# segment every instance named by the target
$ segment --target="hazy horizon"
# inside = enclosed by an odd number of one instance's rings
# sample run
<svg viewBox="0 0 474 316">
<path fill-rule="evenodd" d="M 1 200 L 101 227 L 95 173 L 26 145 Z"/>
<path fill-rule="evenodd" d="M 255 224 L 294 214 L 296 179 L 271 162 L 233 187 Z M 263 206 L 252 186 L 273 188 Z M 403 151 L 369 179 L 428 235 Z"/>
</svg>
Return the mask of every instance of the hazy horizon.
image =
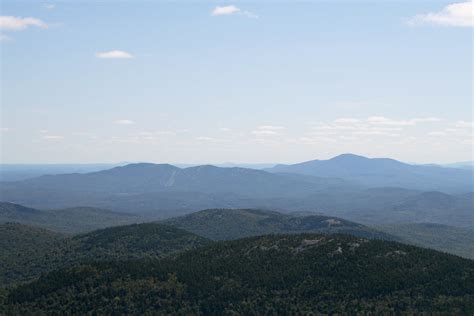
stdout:
<svg viewBox="0 0 474 316">
<path fill-rule="evenodd" d="M 466 164 L 474 162 L 474 160 L 439 162 L 433 161 L 419 162 L 398 160 L 391 157 L 383 156 L 378 156 L 372 157 L 354 153 L 342 153 L 337 155 L 328 157 L 318 157 L 306 160 L 290 161 L 252 161 L 248 162 L 230 161 L 212 161 L 190 162 L 168 161 L 147 161 L 143 160 L 129 161 L 89 162 L 51 162 L 39 163 L 35 162 L 17 163 L 8 163 L 0 162 L 0 165 L 7 166 L 7 165 L 14 166 L 40 166 L 55 165 L 59 166 L 64 165 L 64 166 L 73 165 L 95 165 L 99 166 L 102 165 L 106 166 L 113 165 L 121 165 L 142 163 L 165 164 L 170 164 L 178 167 L 182 167 L 204 165 L 216 165 L 221 166 L 225 165 L 258 166 L 266 167 L 281 164 L 295 164 L 315 160 L 328 160 L 343 155 L 351 155 L 360 156 L 371 159 L 393 159 L 408 164 L 421 164 L 419 165 L 428 164 L 442 165 L 462 164 Z"/>
</svg>

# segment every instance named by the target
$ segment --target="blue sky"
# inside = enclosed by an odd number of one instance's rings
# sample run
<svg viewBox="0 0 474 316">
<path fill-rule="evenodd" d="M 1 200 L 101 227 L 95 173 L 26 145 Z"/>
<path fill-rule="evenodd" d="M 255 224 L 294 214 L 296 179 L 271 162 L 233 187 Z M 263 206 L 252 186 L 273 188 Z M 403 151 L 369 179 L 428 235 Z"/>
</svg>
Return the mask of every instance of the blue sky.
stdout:
<svg viewBox="0 0 474 316">
<path fill-rule="evenodd" d="M 1 52 L 1 159 L 3 163 L 62 163 L 140 161 L 182 163 L 255 162 L 297 162 L 351 152 L 372 157 L 389 157 L 412 162 L 447 162 L 472 160 L 473 141 L 472 92 L 472 2 L 434 1 L 391 1 L 225 2 L 183 1 L 174 3 L 154 1 L 92 2 L 3 1 L 0 20 Z"/>
</svg>

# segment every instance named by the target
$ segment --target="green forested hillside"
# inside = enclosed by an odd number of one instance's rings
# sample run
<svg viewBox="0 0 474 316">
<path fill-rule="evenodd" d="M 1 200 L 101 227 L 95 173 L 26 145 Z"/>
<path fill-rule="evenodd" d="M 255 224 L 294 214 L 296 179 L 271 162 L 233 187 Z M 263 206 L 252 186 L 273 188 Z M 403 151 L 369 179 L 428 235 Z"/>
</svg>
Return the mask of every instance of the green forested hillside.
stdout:
<svg viewBox="0 0 474 316">
<path fill-rule="evenodd" d="M 112 226 L 126 225 L 134 223 L 143 222 L 144 218 L 135 215 L 120 213 L 102 209 L 89 207 L 76 207 L 67 209 L 51 210 L 41 210 L 25 207 L 21 205 L 12 203 L 0 202 L 0 223 L 13 222 L 45 228 L 49 230 L 70 234 L 81 233 Z"/>
<path fill-rule="evenodd" d="M 338 218 L 317 215 L 295 216 L 271 211 L 252 209 L 213 209 L 209 210 L 205 210 L 180 217 L 173 218 L 163 221 L 163 223 L 177 227 L 214 240 L 223 240 L 236 239 L 245 237 L 269 234 L 285 234 L 315 232 L 324 233 L 344 233 L 363 237 L 387 239 L 393 239 L 389 235 L 363 225 Z"/>
<path fill-rule="evenodd" d="M 35 279 L 42 273 L 59 268 L 73 265 L 81 262 L 119 260 L 128 260 L 142 258 L 158 258 L 178 252 L 195 248 L 210 243 L 207 239 L 195 235 L 174 227 L 150 223 L 109 228 L 67 238 L 45 230 L 18 224 L 8 224 L 0 225 L 1 264 L 0 269 L 0 286 L 6 286 Z"/>
<path fill-rule="evenodd" d="M 423 312 L 456 315 L 471 315 L 474 311 L 474 261 L 398 243 L 339 235 L 298 234 L 255 237 L 233 241 L 219 242 L 207 247 L 183 253 L 175 258 L 123 262 L 86 264 L 53 272 L 28 285 L 21 286 L 8 293 L 4 306 L 6 314 L 56 313 L 61 314 L 85 314 L 93 312 L 99 314 L 163 314 L 168 313 L 213 315 L 260 314 L 369 313 L 373 314 L 401 312 L 416 313 Z"/>
<path fill-rule="evenodd" d="M 401 242 L 426 247 L 472 259 L 474 259 L 474 230 L 470 229 L 443 225 L 428 223 L 410 223 L 408 224 L 399 224 L 379 226 L 378 229 L 394 236 L 398 237 Z"/>
<path fill-rule="evenodd" d="M 82 261 L 91 260 L 131 259 L 146 258 L 158 258 L 175 252 L 188 250 L 211 243 L 205 238 L 204 238 L 175 227 L 154 223 L 144 223 L 125 226 L 115 227 L 108 228 L 77 236 L 71 238 L 70 242 L 73 247 L 71 248 L 76 257 Z"/>
<path fill-rule="evenodd" d="M 0 224 L 0 286 L 8 283 L 12 280 L 28 279 L 30 275 L 38 275 L 45 271 L 43 264 L 38 264 L 38 259 L 47 257 L 50 254 L 55 254 L 53 249 L 57 249 L 64 241 L 65 237 L 61 234 L 52 232 L 44 229 L 28 226 L 16 223 L 8 223 L 4 224 Z"/>
</svg>

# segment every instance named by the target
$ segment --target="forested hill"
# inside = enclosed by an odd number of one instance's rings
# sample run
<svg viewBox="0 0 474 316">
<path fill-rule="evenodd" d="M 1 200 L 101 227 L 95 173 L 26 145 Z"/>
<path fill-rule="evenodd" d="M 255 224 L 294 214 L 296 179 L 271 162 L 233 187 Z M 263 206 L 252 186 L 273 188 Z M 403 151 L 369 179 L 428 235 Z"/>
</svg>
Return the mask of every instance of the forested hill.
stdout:
<svg viewBox="0 0 474 316">
<path fill-rule="evenodd" d="M 170 219 L 163 221 L 163 223 L 177 227 L 204 237 L 216 240 L 223 240 L 236 239 L 246 237 L 270 234 L 315 233 L 343 233 L 363 237 L 385 239 L 394 239 L 394 237 L 363 225 L 349 221 L 340 218 L 316 215 L 298 216 L 265 210 L 255 209 L 209 209 Z"/>
<path fill-rule="evenodd" d="M 15 280 L 27 280 L 32 275 L 38 276 L 45 270 L 42 264 L 38 264 L 37 258 L 44 258 L 45 254 L 52 254 L 57 247 L 63 243 L 65 236 L 58 233 L 56 233 L 40 228 L 28 226 L 16 223 L 0 224 L 0 287 L 4 286 Z M 54 269 L 53 265 L 50 269 Z"/>
<path fill-rule="evenodd" d="M 453 254 L 474 260 L 474 229 L 470 229 L 429 223 L 408 223 L 403 224 L 383 225 L 376 228 L 398 238 L 398 241 L 405 243 L 429 248 Z"/>
<path fill-rule="evenodd" d="M 43 273 L 56 269 L 84 262 L 95 261 L 128 260 L 144 258 L 159 258 L 211 243 L 207 239 L 174 227 L 152 223 L 148 223 L 108 228 L 67 238 L 61 235 L 41 229 L 18 224 L 6 224 L 0 225 L 1 264 L 0 269 L 0 287 L 32 280 L 38 277 Z"/>
<path fill-rule="evenodd" d="M 14 222 L 32 226 L 41 227 L 53 231 L 69 234 L 82 233 L 108 227 L 131 224 L 145 221 L 145 218 L 136 215 L 123 213 L 92 207 L 75 207 L 66 209 L 48 210 L 41 210 L 27 207 L 17 204 L 4 202 L 0 202 L 0 223 Z"/>
<path fill-rule="evenodd" d="M 368 313 L 375 314 L 400 312 L 411 313 L 435 313 L 455 315 L 471 315 L 474 311 L 474 261 L 398 243 L 339 235 L 325 235 L 303 234 L 255 237 L 233 241 L 219 242 L 207 247 L 183 253 L 176 258 L 122 262 L 86 264 L 63 270 L 53 272 L 30 284 L 14 289 L 7 295 L 4 307 L 6 314 L 56 313 L 61 314 L 85 314 L 93 312 L 100 314 L 179 314 L 194 315 L 255 314 Z"/>
</svg>

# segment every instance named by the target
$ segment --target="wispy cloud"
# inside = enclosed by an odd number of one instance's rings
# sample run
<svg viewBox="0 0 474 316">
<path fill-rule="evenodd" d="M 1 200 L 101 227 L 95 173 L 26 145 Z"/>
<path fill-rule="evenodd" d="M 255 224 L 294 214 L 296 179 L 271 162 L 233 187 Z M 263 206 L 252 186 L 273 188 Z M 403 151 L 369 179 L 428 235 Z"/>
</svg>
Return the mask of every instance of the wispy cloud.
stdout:
<svg viewBox="0 0 474 316">
<path fill-rule="evenodd" d="M 12 39 L 8 36 L 3 34 L 0 34 L 0 42 L 7 41 L 11 40 Z"/>
<path fill-rule="evenodd" d="M 281 131 L 286 129 L 286 128 L 282 126 L 266 125 L 261 125 L 251 132 L 253 134 L 259 136 L 266 136 L 277 135 L 281 134 Z"/>
<path fill-rule="evenodd" d="M 43 29 L 48 28 L 47 24 L 41 20 L 36 18 L 28 17 L 22 18 L 24 17 L 6 16 L 0 16 L 0 30 L 5 31 L 19 31 L 24 30 L 31 26 L 38 27 Z"/>
<path fill-rule="evenodd" d="M 413 126 L 419 123 L 439 122 L 441 119 L 433 117 L 419 118 L 415 118 L 407 120 L 397 120 L 379 116 L 375 116 L 373 117 L 369 117 L 366 121 L 371 124 L 378 125 L 402 126 Z"/>
<path fill-rule="evenodd" d="M 275 131 L 280 130 L 284 130 L 287 128 L 283 126 L 267 125 L 263 125 L 258 127 L 259 130 L 271 130 Z"/>
<path fill-rule="evenodd" d="M 48 25 L 46 23 L 39 19 L 31 17 L 26 17 L 4 16 L 0 16 L 0 31 L 2 32 L 21 31 L 25 30 L 29 27 L 36 27 L 44 29 L 48 28 Z M 10 37 L 0 32 L 0 42 L 4 42 L 12 39 Z"/>
<path fill-rule="evenodd" d="M 258 18 L 258 16 L 250 11 L 242 10 L 234 5 L 230 5 L 226 6 L 217 6 L 212 10 L 211 15 L 214 16 L 222 16 L 237 15 L 241 15 L 250 18 Z"/>
<path fill-rule="evenodd" d="M 45 5 L 44 3 L 44 8 L 48 10 L 52 10 L 55 9 L 55 5 L 53 4 L 46 3 Z"/>
<path fill-rule="evenodd" d="M 47 135 L 43 136 L 44 141 L 45 140 L 54 141 L 59 141 L 64 139 L 66 137 L 59 135 Z"/>
<path fill-rule="evenodd" d="M 459 121 L 455 123 L 456 128 L 457 127 L 466 128 L 474 128 L 474 121 Z"/>
<path fill-rule="evenodd" d="M 308 133 L 309 135 L 321 137 L 322 136 L 332 136 L 336 137 L 354 135 L 399 137 L 401 132 L 406 128 L 416 126 L 423 123 L 430 123 L 441 122 L 441 119 L 434 117 L 430 117 L 406 119 L 394 119 L 381 116 L 372 116 L 364 119 L 354 118 L 338 118 L 329 123 L 322 123 L 318 124 L 312 128 L 312 132 Z"/>
<path fill-rule="evenodd" d="M 131 125 L 135 124 L 135 122 L 131 120 L 125 119 L 122 119 L 114 121 L 115 124 L 124 125 Z"/>
<path fill-rule="evenodd" d="M 1 127 L 0 130 L 0 132 L 4 133 L 13 131 L 13 129 L 8 127 Z"/>
<path fill-rule="evenodd" d="M 119 50 L 113 50 L 111 51 L 97 52 L 96 55 L 97 58 L 112 59 L 130 59 L 135 57 L 131 54 L 131 53 Z"/>
<path fill-rule="evenodd" d="M 432 12 L 424 14 L 417 15 L 407 21 L 411 25 L 415 25 L 426 24 L 446 26 L 457 27 L 474 27 L 474 15 L 473 11 L 474 7 L 473 5 L 474 1 L 473 0 L 465 2 L 455 3 L 445 6 L 441 11 L 437 12 Z"/>
</svg>

